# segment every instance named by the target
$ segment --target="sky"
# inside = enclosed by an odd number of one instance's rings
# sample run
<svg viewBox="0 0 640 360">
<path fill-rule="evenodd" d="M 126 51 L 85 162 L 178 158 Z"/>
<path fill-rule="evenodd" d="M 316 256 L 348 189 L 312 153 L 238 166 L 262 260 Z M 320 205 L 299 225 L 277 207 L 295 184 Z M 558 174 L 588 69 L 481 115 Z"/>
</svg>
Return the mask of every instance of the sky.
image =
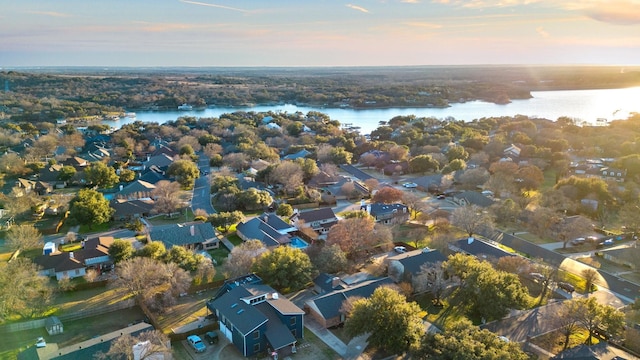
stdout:
<svg viewBox="0 0 640 360">
<path fill-rule="evenodd" d="M 0 68 L 47 66 L 160 67 L 185 66 L 193 67 L 216 66 L 385 66 L 495 64 L 581 64 L 640 65 L 640 0 L 344 0 L 4 0 L 0 0 Z"/>
</svg>

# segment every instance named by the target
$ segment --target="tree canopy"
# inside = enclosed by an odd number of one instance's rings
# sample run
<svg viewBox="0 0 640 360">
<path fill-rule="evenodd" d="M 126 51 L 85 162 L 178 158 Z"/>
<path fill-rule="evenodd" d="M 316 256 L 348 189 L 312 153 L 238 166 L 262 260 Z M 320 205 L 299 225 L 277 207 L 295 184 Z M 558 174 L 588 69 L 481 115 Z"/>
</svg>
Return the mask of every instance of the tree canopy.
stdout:
<svg viewBox="0 0 640 360">
<path fill-rule="evenodd" d="M 351 310 L 345 323 L 345 330 L 351 337 L 366 333 L 370 333 L 368 340 L 369 344 L 395 354 L 410 350 L 415 350 L 419 347 L 421 338 L 426 331 L 420 315 L 421 310 L 418 304 L 414 302 L 407 302 L 406 297 L 390 287 L 378 287 L 368 299 L 361 298 L 354 301 L 351 305 Z"/>
<path fill-rule="evenodd" d="M 100 193 L 91 189 L 81 189 L 74 198 L 70 201 L 70 212 L 69 217 L 74 219 L 78 222 L 76 223 L 94 225 L 101 224 L 109 221 L 115 210 L 109 206 L 109 201 Z"/>
<path fill-rule="evenodd" d="M 252 267 L 253 271 L 257 274 L 268 284 L 282 292 L 286 293 L 301 289 L 309 283 L 313 278 L 315 270 L 307 254 L 299 249 L 286 246 L 281 246 L 269 251 L 263 253 L 255 262 Z"/>
</svg>

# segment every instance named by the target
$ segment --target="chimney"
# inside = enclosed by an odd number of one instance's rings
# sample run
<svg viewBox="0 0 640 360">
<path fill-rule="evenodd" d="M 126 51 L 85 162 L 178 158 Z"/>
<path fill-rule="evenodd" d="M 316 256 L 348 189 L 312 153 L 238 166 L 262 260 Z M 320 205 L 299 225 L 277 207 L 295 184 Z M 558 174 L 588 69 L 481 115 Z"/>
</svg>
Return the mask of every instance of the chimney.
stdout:
<svg viewBox="0 0 640 360">
<path fill-rule="evenodd" d="M 268 221 L 268 216 L 266 213 L 263 218 L 263 220 L 266 224 Z"/>
<path fill-rule="evenodd" d="M 191 236 L 195 236 L 195 226 L 193 225 L 191 225 L 190 230 Z"/>
<path fill-rule="evenodd" d="M 332 289 L 336 289 L 338 287 L 340 280 L 340 278 L 338 277 L 334 277 L 331 279 L 331 283 Z"/>
<path fill-rule="evenodd" d="M 275 293 L 272 293 L 272 299 L 276 300 L 279 299 L 279 294 L 277 292 L 273 292 Z"/>
<path fill-rule="evenodd" d="M 123 184 L 119 185 L 119 191 L 122 191 L 123 189 L 123 185 L 121 185 Z"/>
<path fill-rule="evenodd" d="M 69 252 L 69 257 L 70 259 L 74 259 L 74 253 L 73 252 Z"/>
</svg>

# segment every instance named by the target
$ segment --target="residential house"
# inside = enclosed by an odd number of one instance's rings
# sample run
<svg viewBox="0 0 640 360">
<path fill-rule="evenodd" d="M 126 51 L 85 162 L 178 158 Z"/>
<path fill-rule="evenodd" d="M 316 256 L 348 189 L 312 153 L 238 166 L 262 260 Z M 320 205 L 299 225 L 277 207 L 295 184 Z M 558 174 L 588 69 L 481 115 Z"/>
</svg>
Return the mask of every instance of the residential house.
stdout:
<svg viewBox="0 0 640 360">
<path fill-rule="evenodd" d="M 171 158 L 173 158 L 179 154 L 167 144 L 169 143 L 163 142 L 165 141 L 161 141 L 150 145 L 151 145 L 155 146 L 155 150 L 151 153 L 152 158 L 153 157 L 164 154 Z"/>
<path fill-rule="evenodd" d="M 63 167 L 63 164 L 55 164 L 44 168 L 40 170 L 38 177 L 40 181 L 43 181 L 49 184 L 53 187 L 57 189 L 63 188 L 67 185 L 65 181 L 59 180 L 60 171 Z"/>
<path fill-rule="evenodd" d="M 503 152 L 503 156 L 509 158 L 516 159 L 520 157 L 521 152 L 521 148 L 513 144 L 510 145 L 510 146 L 506 148 Z"/>
<path fill-rule="evenodd" d="M 165 180 L 169 180 L 165 175 L 165 171 L 164 171 L 160 169 L 156 166 L 151 166 L 150 168 L 146 169 L 139 178 L 139 180 L 144 181 L 146 182 L 154 185 L 161 181 Z"/>
<path fill-rule="evenodd" d="M 406 222 L 410 216 L 407 205 L 397 203 L 393 204 L 376 203 L 372 203 L 367 205 L 367 212 L 372 216 L 373 216 L 376 222 L 387 225 L 394 224 L 398 224 Z"/>
<path fill-rule="evenodd" d="M 289 154 L 283 157 L 283 160 L 294 160 L 300 158 L 305 158 L 312 154 L 311 152 L 305 149 L 303 149 L 293 154 Z"/>
<path fill-rule="evenodd" d="M 448 259 L 438 250 L 426 248 L 407 252 L 391 256 L 386 259 L 388 263 L 388 276 L 398 283 L 401 282 L 407 282 L 411 283 L 412 279 L 420 273 L 422 265 L 432 265 L 437 263 L 446 261 Z"/>
<path fill-rule="evenodd" d="M 453 182 L 451 176 L 440 174 L 436 174 L 432 175 L 428 175 L 412 179 L 410 180 L 416 184 L 418 189 L 423 191 L 427 191 L 433 193 L 440 193 L 450 188 Z"/>
<path fill-rule="evenodd" d="M 339 289 L 326 293 L 321 293 L 320 295 L 309 300 L 305 304 L 305 308 L 312 317 L 325 328 L 328 328 L 340 325 L 346 320 L 346 314 L 341 309 L 344 301 L 350 297 L 358 297 L 367 298 L 371 296 L 376 288 L 383 286 L 389 286 L 394 284 L 394 281 L 388 277 L 378 279 L 368 280 L 355 284 L 346 288 Z"/>
<path fill-rule="evenodd" d="M 150 168 L 155 165 L 158 169 L 165 170 L 174 162 L 174 158 L 164 153 L 160 153 L 160 154 L 148 157 L 146 161 L 143 162 L 145 168 Z"/>
<path fill-rule="evenodd" d="M 331 227 L 337 223 L 338 219 L 330 207 L 325 208 L 315 209 L 301 212 L 296 209 L 291 217 L 291 219 L 295 226 L 299 228 L 302 226 L 306 227 L 310 227 L 316 232 L 321 235 L 326 235 Z"/>
<path fill-rule="evenodd" d="M 494 245 L 482 240 L 471 237 L 469 238 L 462 239 L 449 243 L 448 248 L 452 251 L 472 255 L 481 260 L 497 260 L 503 257 L 510 256 L 518 256 L 513 253 L 508 252 Z"/>
<path fill-rule="evenodd" d="M 155 201 L 152 199 L 133 199 L 135 200 L 119 199 L 118 198 L 110 200 L 110 207 L 114 209 L 115 211 L 112 217 L 115 221 L 130 221 L 137 218 L 148 217 L 151 213 L 155 205 Z"/>
<path fill-rule="evenodd" d="M 600 169 L 601 177 L 606 180 L 613 180 L 619 182 L 624 182 L 624 180 L 626 176 L 627 171 L 622 169 L 618 169 L 610 167 L 604 167 Z"/>
<path fill-rule="evenodd" d="M 298 340 L 304 338 L 304 311 L 269 286 L 255 283 L 257 281 L 246 281 L 242 280 L 235 280 L 228 285 L 223 286 L 224 291 L 218 292 L 214 298 L 207 302 L 207 307 L 217 318 L 221 334 L 227 338 L 246 357 L 263 354 L 269 350 L 269 355 L 277 354 L 285 356 L 296 352 L 295 346 Z"/>
<path fill-rule="evenodd" d="M 494 200 L 490 198 L 479 192 L 473 191 L 464 191 L 464 192 L 456 194 L 452 197 L 454 202 L 461 206 L 474 205 L 484 208 L 491 206 L 494 202 Z"/>
<path fill-rule="evenodd" d="M 127 335 L 136 337 L 145 332 L 153 330 L 153 326 L 145 322 L 141 322 L 109 333 L 93 337 L 91 339 L 60 348 L 57 343 L 47 342 L 46 346 L 39 348 L 34 345 L 29 347 L 24 351 L 18 354 L 17 360 L 69 360 L 93 359 L 95 354 L 108 352 L 113 342 L 123 335 Z M 147 354 L 146 358 L 156 360 L 172 359 L 170 354 Z M 169 348 L 171 344 L 166 344 Z"/>
<path fill-rule="evenodd" d="M 50 183 L 43 181 L 36 181 L 20 178 L 16 182 L 16 187 L 23 190 L 24 194 L 30 193 L 32 191 L 40 195 L 45 195 L 50 193 L 53 191 L 53 187 Z"/>
<path fill-rule="evenodd" d="M 325 273 L 320 273 L 313 281 L 314 285 L 312 290 L 317 294 L 322 294 L 332 292 L 332 291 L 346 289 L 347 285 L 342 281 L 340 277 L 331 274 Z"/>
<path fill-rule="evenodd" d="M 248 171 L 251 175 L 255 176 L 258 172 L 263 170 L 267 168 L 271 165 L 271 163 L 267 161 L 260 159 L 256 159 L 258 160 L 253 160 L 250 165 Z"/>
<path fill-rule="evenodd" d="M 131 200 L 140 199 L 148 199 L 152 197 L 151 195 L 153 191 L 156 187 L 155 185 L 142 180 L 136 180 L 126 186 L 120 186 L 120 190 L 116 194 L 116 198 L 123 199 Z"/>
<path fill-rule="evenodd" d="M 615 346 L 610 345 L 606 341 L 602 341 L 595 345 L 591 345 L 581 344 L 572 348 L 564 350 L 555 356 L 550 358 L 552 360 L 568 359 L 583 360 L 589 360 L 610 359 L 614 360 L 633 359 L 637 358 L 637 357 Z"/>
<path fill-rule="evenodd" d="M 73 166 L 76 170 L 77 171 L 82 171 L 91 164 L 90 163 L 89 161 L 83 158 L 78 156 L 74 156 L 69 158 L 62 162 L 63 165 L 69 166 Z"/>
<path fill-rule="evenodd" d="M 176 224 L 161 226 L 157 226 L 153 227 L 150 233 L 150 239 L 153 241 L 162 241 L 168 250 L 174 246 L 182 246 L 189 249 L 198 250 L 204 250 L 215 249 L 219 247 L 219 240 L 211 223 L 193 222 L 192 223 Z"/>
<path fill-rule="evenodd" d="M 275 214 L 269 214 L 265 213 L 260 216 L 253 218 L 246 222 L 242 222 L 237 225 L 236 228 L 238 236 L 244 241 L 253 240 L 260 240 L 266 247 L 271 248 L 283 245 L 287 245 L 291 243 L 291 234 L 299 229 L 285 222 Z"/>
<path fill-rule="evenodd" d="M 58 281 L 64 278 L 73 278 L 85 276 L 87 269 L 93 269 L 99 272 L 110 270 L 113 264 L 108 252 L 109 248 L 113 242 L 113 237 L 98 237 L 82 241 L 82 249 L 72 252 L 54 252 L 35 258 L 33 262 L 41 267 L 40 275 L 49 276 L 55 276 Z"/>
</svg>

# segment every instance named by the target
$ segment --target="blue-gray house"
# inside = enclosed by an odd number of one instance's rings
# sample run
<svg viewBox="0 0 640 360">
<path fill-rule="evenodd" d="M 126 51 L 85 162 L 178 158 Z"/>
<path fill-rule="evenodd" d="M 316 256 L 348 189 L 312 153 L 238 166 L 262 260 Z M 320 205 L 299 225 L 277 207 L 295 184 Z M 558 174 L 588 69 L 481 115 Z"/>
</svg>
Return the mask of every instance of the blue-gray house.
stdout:
<svg viewBox="0 0 640 360">
<path fill-rule="evenodd" d="M 304 311 L 269 286 L 260 284 L 250 281 L 232 281 L 222 286 L 228 290 L 219 292 L 216 297 L 207 302 L 208 309 L 215 314 L 218 320 L 220 332 L 235 345 L 238 350 L 245 356 L 250 356 L 267 353 L 271 356 L 275 352 L 282 356 L 295 352 L 295 347 L 298 340 L 304 337 Z"/>
</svg>

